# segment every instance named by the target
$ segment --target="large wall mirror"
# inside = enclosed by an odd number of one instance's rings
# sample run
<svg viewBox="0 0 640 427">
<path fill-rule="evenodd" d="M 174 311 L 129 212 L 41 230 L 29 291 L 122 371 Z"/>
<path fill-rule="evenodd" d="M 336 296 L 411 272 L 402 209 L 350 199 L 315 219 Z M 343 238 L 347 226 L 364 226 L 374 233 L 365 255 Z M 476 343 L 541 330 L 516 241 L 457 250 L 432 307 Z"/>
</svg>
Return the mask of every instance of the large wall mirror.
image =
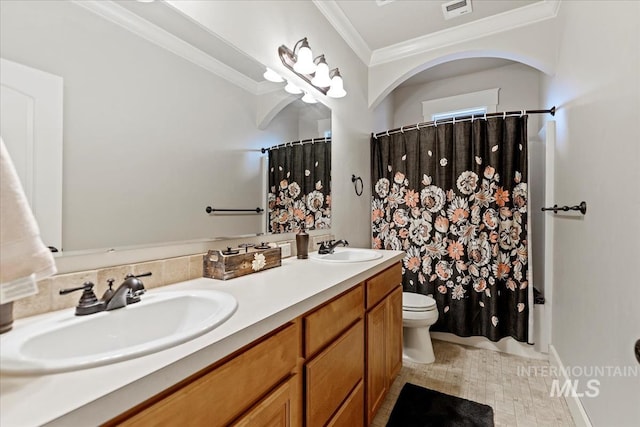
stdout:
<svg viewBox="0 0 640 427">
<path fill-rule="evenodd" d="M 166 3 L 110 2 L 108 11 L 92 10 L 86 3 L 66 1 L 1 1 L 0 54 L 4 59 L 61 77 L 63 82 L 62 209 L 60 249 L 65 253 L 160 244 L 177 241 L 224 238 L 269 232 L 269 213 L 205 213 L 205 207 L 240 209 L 267 208 L 267 155 L 260 150 L 284 143 L 324 136 L 330 125 L 330 110 L 321 104 L 305 104 L 293 97 L 283 103 L 283 84 L 275 85 L 264 80 L 262 66 L 180 14 Z M 266 122 L 260 123 L 267 105 L 277 105 L 278 112 Z M 119 19 L 137 24 L 139 33 L 118 23 Z M 101 2 L 93 2 L 94 7 L 102 8 Z"/>
</svg>

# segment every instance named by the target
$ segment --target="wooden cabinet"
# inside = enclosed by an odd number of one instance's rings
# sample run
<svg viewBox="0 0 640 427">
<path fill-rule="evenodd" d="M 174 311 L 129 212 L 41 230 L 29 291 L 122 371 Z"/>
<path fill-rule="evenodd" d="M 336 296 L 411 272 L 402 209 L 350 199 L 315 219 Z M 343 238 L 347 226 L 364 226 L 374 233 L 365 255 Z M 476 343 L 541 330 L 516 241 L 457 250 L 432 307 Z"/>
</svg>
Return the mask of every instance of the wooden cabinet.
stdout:
<svg viewBox="0 0 640 427">
<path fill-rule="evenodd" d="M 272 427 L 295 427 L 297 424 L 293 422 L 297 398 L 296 394 L 297 390 L 295 382 L 297 379 L 293 378 L 285 382 L 274 391 L 252 408 L 236 422 L 233 425 L 233 427 L 253 427 L 257 426 Z"/>
<path fill-rule="evenodd" d="M 364 373 L 364 292 L 362 284 L 357 286 L 304 317 L 305 333 L 305 353 L 308 357 L 305 367 L 305 389 L 306 427 L 332 425 L 344 425 L 341 420 L 359 420 L 360 426 L 364 421 L 364 405 L 357 392 L 358 385 L 362 384 Z"/>
<path fill-rule="evenodd" d="M 350 290 L 327 303 L 321 307 L 304 316 L 305 356 L 307 359 L 311 357 L 320 349 L 324 347 L 357 321 L 359 319 L 363 317 L 364 309 L 364 290 L 362 284 L 360 284 Z"/>
<path fill-rule="evenodd" d="M 364 382 L 362 379 L 352 392 L 336 414 L 327 425 L 329 427 L 342 427 L 346 426 L 351 427 L 364 427 L 364 421 L 363 411 L 364 405 Z"/>
<path fill-rule="evenodd" d="M 386 370 L 389 378 L 389 383 L 391 383 L 399 373 L 402 367 L 403 324 L 402 309 L 402 287 L 398 286 L 387 298 L 385 302 L 386 307 L 387 321 L 385 330 L 386 334 L 386 362 L 387 366 Z"/>
<path fill-rule="evenodd" d="M 121 425 L 130 426 L 229 426 L 290 427 L 307 426 L 358 427 L 369 425 L 384 399 L 391 383 L 401 368 L 402 342 L 402 310 L 401 267 L 397 264 L 361 283 L 197 374 L 109 422 L 105 426 Z"/>
<path fill-rule="evenodd" d="M 324 426 L 341 407 L 352 391 L 363 378 L 364 370 L 364 328 L 363 321 L 361 320 L 316 357 L 306 364 L 305 368 L 306 388 L 306 427 Z M 364 418 L 364 407 L 360 407 L 360 418 Z"/>
<path fill-rule="evenodd" d="M 227 425 L 249 408 L 283 380 L 288 378 L 295 372 L 299 355 L 299 321 L 287 326 L 278 332 L 256 344 L 215 369 L 197 378 L 162 399 L 154 401 L 152 405 L 123 421 L 112 423 L 128 426 L 173 426 L 177 425 L 202 426 L 222 426 Z M 294 403 L 289 405 L 292 411 L 297 409 L 298 405 Z M 291 413 L 292 418 L 299 415 Z"/>
<path fill-rule="evenodd" d="M 371 423 L 388 392 L 391 384 L 400 371 L 402 364 L 402 302 L 401 269 L 399 263 L 372 278 L 366 282 L 367 301 L 366 324 L 366 414 L 367 426 Z"/>
</svg>

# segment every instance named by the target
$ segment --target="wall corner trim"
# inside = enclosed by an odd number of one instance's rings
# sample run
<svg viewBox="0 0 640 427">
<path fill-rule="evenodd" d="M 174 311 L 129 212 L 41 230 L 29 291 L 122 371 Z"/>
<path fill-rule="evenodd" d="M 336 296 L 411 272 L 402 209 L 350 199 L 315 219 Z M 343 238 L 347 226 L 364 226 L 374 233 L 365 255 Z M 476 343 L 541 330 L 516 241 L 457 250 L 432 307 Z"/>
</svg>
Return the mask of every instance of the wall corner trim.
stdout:
<svg viewBox="0 0 640 427">
<path fill-rule="evenodd" d="M 576 427 L 593 427 L 579 397 L 575 396 L 571 396 L 569 397 L 565 397 L 566 402 Z M 561 374 L 561 377 L 557 379 L 563 382 L 573 380 L 566 375 L 565 365 L 562 362 L 558 353 L 553 344 L 549 344 L 549 359 L 550 365 L 556 367 Z"/>
<path fill-rule="evenodd" d="M 369 66 L 372 53 L 370 48 L 334 0 L 312 0 L 314 4 L 325 17 L 338 33 L 352 49 L 365 65 Z"/>
</svg>

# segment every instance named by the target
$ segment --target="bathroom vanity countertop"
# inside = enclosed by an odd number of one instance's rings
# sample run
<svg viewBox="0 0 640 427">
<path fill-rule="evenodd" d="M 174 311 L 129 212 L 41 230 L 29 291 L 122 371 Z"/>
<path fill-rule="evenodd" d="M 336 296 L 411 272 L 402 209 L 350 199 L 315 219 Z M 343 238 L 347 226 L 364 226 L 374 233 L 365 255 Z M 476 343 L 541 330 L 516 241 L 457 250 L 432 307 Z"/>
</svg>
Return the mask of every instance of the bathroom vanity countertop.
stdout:
<svg viewBox="0 0 640 427">
<path fill-rule="evenodd" d="M 150 290 L 149 293 L 180 290 L 214 289 L 230 293 L 239 301 L 237 310 L 227 321 L 210 332 L 187 342 L 159 352 L 110 365 L 64 373 L 36 376 L 0 376 L 0 423 L 1 427 L 48 425 L 56 426 L 83 425 L 97 425 L 109 420 L 217 361 L 282 325 L 401 260 L 405 253 L 400 251 L 382 251 L 383 257 L 372 261 L 352 263 L 330 264 L 292 258 L 283 260 L 281 267 L 225 281 L 201 278 Z M 40 319 L 46 314 L 16 321 L 13 328 L 17 329 Z M 74 309 L 67 309 L 70 316 L 74 316 Z"/>
</svg>

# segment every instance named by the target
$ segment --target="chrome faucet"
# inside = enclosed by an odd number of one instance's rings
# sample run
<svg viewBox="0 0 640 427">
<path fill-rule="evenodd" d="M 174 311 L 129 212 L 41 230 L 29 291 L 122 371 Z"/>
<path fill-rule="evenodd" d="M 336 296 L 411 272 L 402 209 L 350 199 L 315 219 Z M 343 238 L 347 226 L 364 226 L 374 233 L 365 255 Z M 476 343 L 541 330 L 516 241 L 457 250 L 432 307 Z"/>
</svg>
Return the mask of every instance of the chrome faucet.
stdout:
<svg viewBox="0 0 640 427">
<path fill-rule="evenodd" d="M 341 240 L 333 241 L 335 240 L 330 240 L 328 241 L 324 241 L 320 243 L 320 247 L 318 251 L 319 254 L 329 254 L 333 253 L 335 248 L 341 245 L 343 246 L 347 246 L 350 244 L 345 240 Z"/>
<path fill-rule="evenodd" d="M 58 294 L 63 295 L 80 290 L 84 291 L 76 308 L 75 315 L 86 315 L 104 311 L 108 311 L 120 308 L 140 301 L 140 295 L 146 291 L 142 282 L 139 278 L 153 275 L 149 272 L 138 275 L 127 274 L 122 284 L 114 291 L 112 287 L 114 279 L 108 279 L 109 289 L 106 290 L 102 298 L 99 301 L 93 291 L 94 284 L 90 282 L 85 282 L 82 286 L 74 288 L 60 290 Z"/>
</svg>

